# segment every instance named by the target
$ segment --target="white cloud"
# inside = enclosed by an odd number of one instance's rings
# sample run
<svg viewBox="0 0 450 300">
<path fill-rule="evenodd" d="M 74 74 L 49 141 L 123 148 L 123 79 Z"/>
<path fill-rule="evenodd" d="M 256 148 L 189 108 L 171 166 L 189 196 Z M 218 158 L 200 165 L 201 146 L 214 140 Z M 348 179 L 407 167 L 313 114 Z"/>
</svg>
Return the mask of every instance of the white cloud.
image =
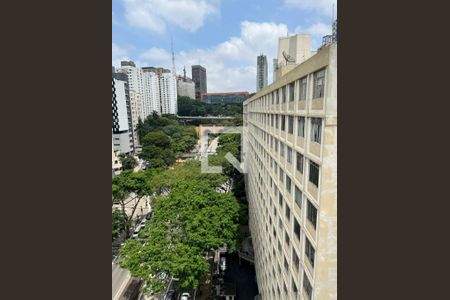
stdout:
<svg viewBox="0 0 450 300">
<path fill-rule="evenodd" d="M 140 58 L 151 61 L 162 61 L 166 62 L 170 60 L 171 59 L 171 55 L 165 49 L 153 47 L 149 49 L 142 53 L 141 52 Z"/>
<path fill-rule="evenodd" d="M 197 48 L 192 50 L 175 53 L 175 61 L 177 73 L 181 74 L 184 65 L 186 67 L 187 75 L 190 76 L 191 70 L 191 65 L 199 64 L 204 66 L 207 70 L 207 83 L 209 92 L 247 91 L 252 92 L 256 90 L 256 58 L 260 53 L 264 53 L 267 57 L 269 70 L 269 82 L 271 82 L 272 72 L 272 59 L 276 57 L 279 36 L 286 36 L 288 30 L 287 25 L 283 24 L 267 23 L 258 23 L 245 21 L 241 23 L 241 33 L 239 37 L 232 37 L 225 41 L 210 48 L 202 49 Z M 159 48 L 151 48 L 141 54 L 140 57 L 145 60 L 147 65 L 160 66 L 172 69 L 171 56 L 170 52 Z"/>
<path fill-rule="evenodd" d="M 120 62 L 123 60 L 129 60 L 128 56 L 128 52 L 126 49 L 119 46 L 113 42 L 112 45 L 112 65 L 115 66 L 120 66 Z"/>
<path fill-rule="evenodd" d="M 167 23 L 173 24 L 183 29 L 191 32 L 195 31 L 203 25 L 206 18 L 211 15 L 218 13 L 220 0 L 123 0 L 125 11 L 125 17 L 128 23 L 133 26 L 150 30 L 155 32 L 162 33 L 166 30 Z"/>
<path fill-rule="evenodd" d="M 332 14 L 333 2 L 334 4 L 334 15 L 336 18 L 337 4 L 337 0 L 284 0 L 284 2 L 287 6 L 291 7 L 295 7 L 301 10 L 310 11 L 312 11 L 324 16 L 331 16 Z"/>
<path fill-rule="evenodd" d="M 295 30 L 295 32 L 305 34 L 309 34 L 321 37 L 331 34 L 332 30 L 331 28 L 331 24 L 326 24 L 322 22 L 318 22 L 304 28 L 300 26 L 298 26 Z"/>
</svg>

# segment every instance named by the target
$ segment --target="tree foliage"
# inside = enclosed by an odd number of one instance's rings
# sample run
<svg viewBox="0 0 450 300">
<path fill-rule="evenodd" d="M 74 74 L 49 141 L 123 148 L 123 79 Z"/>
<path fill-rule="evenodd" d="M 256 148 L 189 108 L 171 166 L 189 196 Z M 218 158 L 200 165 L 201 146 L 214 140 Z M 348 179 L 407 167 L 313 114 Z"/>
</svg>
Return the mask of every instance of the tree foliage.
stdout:
<svg viewBox="0 0 450 300">
<path fill-rule="evenodd" d="M 121 153 L 119 156 L 122 166 L 122 170 L 130 170 L 134 169 L 137 165 L 138 162 L 137 161 L 132 155 Z"/>
<path fill-rule="evenodd" d="M 235 197 L 228 193 L 218 193 L 206 181 L 190 180 L 183 180 L 176 183 L 168 195 L 159 197 L 153 201 L 154 212 L 153 217 L 141 233 L 145 240 L 142 244 L 136 241 L 129 241 L 121 250 L 121 266 L 130 270 L 133 276 L 138 276 L 145 280 L 152 290 L 157 291 L 162 288 L 155 276 L 162 272 L 179 279 L 177 284 L 184 289 L 197 287 L 200 279 L 208 270 L 208 263 L 205 257 L 205 253 L 226 243 L 232 251 L 237 249 L 237 241 L 239 206 Z"/>
</svg>

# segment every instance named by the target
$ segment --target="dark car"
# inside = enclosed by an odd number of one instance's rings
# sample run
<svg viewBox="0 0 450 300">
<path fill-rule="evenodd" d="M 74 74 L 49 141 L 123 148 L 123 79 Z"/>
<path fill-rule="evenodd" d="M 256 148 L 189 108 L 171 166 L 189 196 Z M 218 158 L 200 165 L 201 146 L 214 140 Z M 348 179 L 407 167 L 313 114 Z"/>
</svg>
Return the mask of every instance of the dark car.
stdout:
<svg viewBox="0 0 450 300">
<path fill-rule="evenodd" d="M 166 295 L 165 300 L 176 300 L 176 294 L 175 290 L 172 289 L 168 291 Z"/>
</svg>

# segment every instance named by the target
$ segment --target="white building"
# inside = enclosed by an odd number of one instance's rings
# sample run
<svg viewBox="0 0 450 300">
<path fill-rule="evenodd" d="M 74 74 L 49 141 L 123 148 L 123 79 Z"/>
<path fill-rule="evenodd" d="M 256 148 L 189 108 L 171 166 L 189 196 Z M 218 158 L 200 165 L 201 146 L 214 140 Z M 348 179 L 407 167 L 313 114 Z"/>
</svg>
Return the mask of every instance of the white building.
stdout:
<svg viewBox="0 0 450 300">
<path fill-rule="evenodd" d="M 114 150 L 123 153 L 130 153 L 134 151 L 134 142 L 132 128 L 131 110 L 127 78 L 124 74 L 114 73 L 112 80 L 112 123 L 113 145 Z"/>
<path fill-rule="evenodd" d="M 161 114 L 177 114 L 177 91 L 176 78 L 174 74 L 170 73 L 164 73 L 159 76 L 160 97 L 161 105 Z"/>
<path fill-rule="evenodd" d="M 278 43 L 278 49 L 277 60 L 278 66 L 276 76 L 273 81 L 274 82 L 301 63 L 308 59 L 313 55 L 312 49 L 312 40 L 311 35 L 296 34 L 291 36 L 285 37 L 280 37 Z"/>
<path fill-rule="evenodd" d="M 116 71 L 126 74 L 128 77 L 130 91 L 133 91 L 139 94 L 140 108 L 135 110 L 139 112 L 139 117 L 143 120 L 155 111 L 160 115 L 163 114 L 176 114 L 177 108 L 177 89 L 175 77 L 166 70 L 162 68 L 145 67 L 145 68 L 136 67 L 133 61 L 121 61 L 121 67 Z M 137 124 L 136 114 L 133 119 L 133 123 Z M 133 99 L 134 104 L 138 105 L 138 100 Z"/>
<path fill-rule="evenodd" d="M 189 80 L 184 80 L 183 77 L 179 77 L 177 80 L 177 92 L 179 96 L 186 96 L 192 99 L 195 99 L 195 84 L 193 81 Z"/>
<path fill-rule="evenodd" d="M 130 97 L 131 115 L 133 132 L 134 144 L 135 146 L 139 145 L 137 130 L 137 126 L 139 119 L 143 120 L 143 115 L 141 98 L 140 93 L 133 90 L 130 90 Z"/>
</svg>

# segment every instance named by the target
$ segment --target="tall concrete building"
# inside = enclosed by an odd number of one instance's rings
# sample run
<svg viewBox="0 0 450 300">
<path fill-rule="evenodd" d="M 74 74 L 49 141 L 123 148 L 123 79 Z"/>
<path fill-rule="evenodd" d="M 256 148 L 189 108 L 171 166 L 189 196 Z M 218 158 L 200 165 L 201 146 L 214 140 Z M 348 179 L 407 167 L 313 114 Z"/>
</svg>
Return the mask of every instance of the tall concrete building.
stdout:
<svg viewBox="0 0 450 300">
<path fill-rule="evenodd" d="M 203 67 L 199 65 L 193 65 L 192 68 L 192 80 L 194 81 L 195 85 L 195 98 L 200 101 L 202 93 L 207 93 L 207 82 L 206 69 Z"/>
<path fill-rule="evenodd" d="M 257 57 L 257 63 L 256 88 L 256 92 L 258 92 L 264 88 L 268 83 L 268 70 L 267 57 L 262 54 Z"/>
<path fill-rule="evenodd" d="M 179 96 L 185 96 L 190 98 L 195 99 L 195 84 L 193 81 L 183 80 L 182 78 L 178 78 L 177 81 L 177 92 Z"/>
<path fill-rule="evenodd" d="M 128 81 L 127 75 L 122 73 L 112 73 L 112 124 L 113 146 L 113 150 L 122 153 L 132 153 L 134 150 L 134 140 L 132 126 L 132 121 L 130 99 Z"/>
<path fill-rule="evenodd" d="M 140 143 L 138 139 L 137 128 L 137 124 L 138 126 L 139 119 L 143 120 L 142 103 L 140 93 L 137 92 L 133 90 L 130 90 L 130 102 L 131 114 L 133 133 L 134 143 L 135 147 L 139 145 Z"/>
<path fill-rule="evenodd" d="M 246 172 L 247 193 L 249 204 L 249 223 L 255 254 L 255 266 L 260 296 L 262 300 L 281 299 L 301 299 L 328 300 L 337 299 L 337 83 L 337 44 L 330 44 L 319 49 L 315 55 L 305 60 L 265 89 L 244 102 L 243 165 Z"/>
<path fill-rule="evenodd" d="M 161 114 L 177 114 L 177 91 L 176 78 L 174 74 L 170 73 L 164 73 L 159 76 L 160 100 Z"/>
<path fill-rule="evenodd" d="M 273 73 L 272 82 L 275 82 L 277 80 L 276 75 L 277 77 L 278 64 L 278 60 L 279 59 L 275 58 L 273 60 Z"/>
<path fill-rule="evenodd" d="M 121 61 L 121 67 L 117 71 L 128 75 L 129 86 L 130 91 L 134 91 L 132 102 L 139 106 L 137 102 L 139 98 L 140 105 L 140 109 L 136 109 L 139 113 L 140 118 L 143 120 L 154 112 L 161 114 L 176 114 L 177 107 L 176 103 L 177 91 L 175 77 L 169 70 L 158 67 L 136 67 L 135 63 L 131 61 Z"/>
</svg>

